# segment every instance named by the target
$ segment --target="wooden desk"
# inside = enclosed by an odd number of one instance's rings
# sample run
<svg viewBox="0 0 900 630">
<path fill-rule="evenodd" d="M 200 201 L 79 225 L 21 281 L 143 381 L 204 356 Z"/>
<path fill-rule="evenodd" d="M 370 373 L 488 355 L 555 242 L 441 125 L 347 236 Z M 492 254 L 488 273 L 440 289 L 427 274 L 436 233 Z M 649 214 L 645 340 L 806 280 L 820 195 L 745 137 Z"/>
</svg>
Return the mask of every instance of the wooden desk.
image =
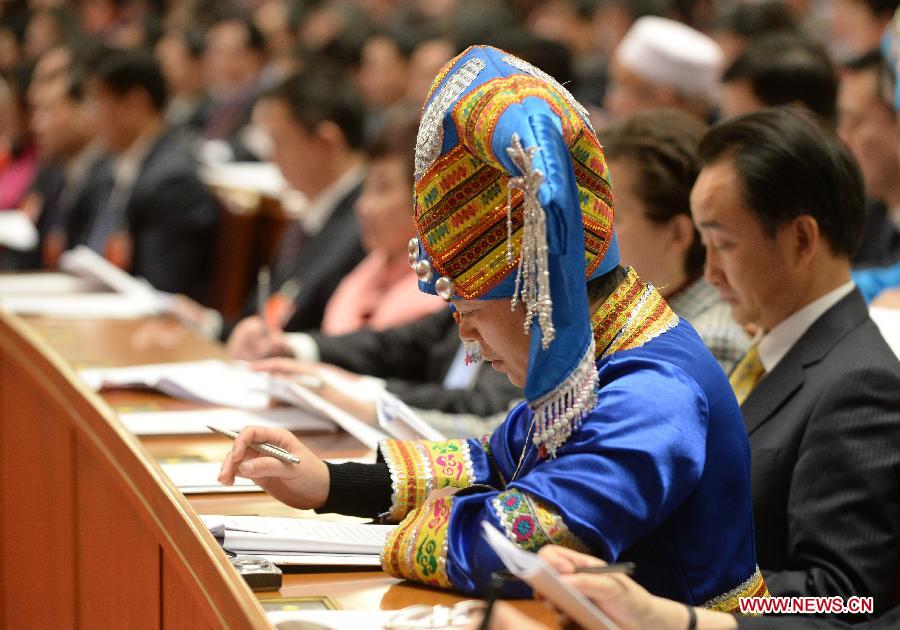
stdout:
<svg viewBox="0 0 900 630">
<path fill-rule="evenodd" d="M 206 513 L 280 515 L 300 514 L 263 494 L 193 495 L 187 500 L 162 473 L 154 457 L 183 453 L 199 453 L 216 460 L 222 457 L 231 443 L 213 436 L 135 438 L 119 424 L 111 408 L 174 409 L 196 407 L 149 392 L 115 392 L 99 396 L 83 387 L 72 369 L 87 366 L 110 366 L 223 357 L 222 346 L 196 338 L 173 321 L 163 318 L 137 322 L 107 321 L 75 322 L 17 318 L 0 314 L 0 539 L 0 627 L 68 627 L 268 627 L 263 611 L 195 514 Z M 329 596 L 345 609 L 397 609 L 414 604 L 451 604 L 465 599 L 461 595 L 396 580 L 379 571 L 309 572 L 286 575 L 280 596 Z M 305 442 L 322 457 L 353 457 L 366 450 L 348 434 L 304 435 Z M 542 605 L 531 601 L 516 604 L 531 616 L 552 625 L 554 619 Z"/>
</svg>

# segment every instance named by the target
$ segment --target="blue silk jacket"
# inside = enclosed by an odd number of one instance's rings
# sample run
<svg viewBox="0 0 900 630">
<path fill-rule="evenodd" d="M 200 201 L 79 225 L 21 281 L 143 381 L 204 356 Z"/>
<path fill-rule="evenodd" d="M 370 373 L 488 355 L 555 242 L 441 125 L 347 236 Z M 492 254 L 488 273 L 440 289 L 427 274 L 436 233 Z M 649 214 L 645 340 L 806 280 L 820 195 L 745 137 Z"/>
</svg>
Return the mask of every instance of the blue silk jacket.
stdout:
<svg viewBox="0 0 900 630">
<path fill-rule="evenodd" d="M 756 562 L 750 490 L 750 451 L 741 413 L 724 373 L 688 322 L 680 321 L 652 287 L 641 282 L 632 270 L 624 284 L 592 317 L 598 354 L 598 404 L 551 459 L 531 444 L 532 414 L 526 404 L 516 407 L 491 437 L 435 443 L 388 440 L 379 447 L 392 475 L 391 517 L 399 523 L 381 557 L 384 568 L 393 575 L 475 594 L 486 594 L 491 572 L 504 567 L 480 535 L 480 522 L 486 519 L 522 548 L 535 550 L 546 544 L 561 544 L 611 561 L 630 560 L 637 564 L 636 579 L 652 593 L 694 605 L 736 612 L 739 596 L 768 595 Z M 426 501 L 431 491 L 448 486 L 470 490 Z"/>
</svg>

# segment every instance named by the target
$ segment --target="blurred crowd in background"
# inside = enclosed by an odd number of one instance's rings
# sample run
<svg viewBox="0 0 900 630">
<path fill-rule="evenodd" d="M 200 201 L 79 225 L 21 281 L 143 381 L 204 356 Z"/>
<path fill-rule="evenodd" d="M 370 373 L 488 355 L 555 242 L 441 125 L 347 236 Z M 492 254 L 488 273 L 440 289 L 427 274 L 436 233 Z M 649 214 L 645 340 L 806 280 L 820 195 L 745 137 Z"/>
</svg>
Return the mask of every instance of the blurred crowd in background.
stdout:
<svg viewBox="0 0 900 630">
<path fill-rule="evenodd" d="M 14 0 L 0 3 L 0 209 L 21 209 L 37 224 L 42 242 L 32 254 L 3 257 L 5 268 L 53 268 L 63 250 L 82 243 L 163 290 L 189 295 L 202 303 L 213 275 L 212 246 L 219 214 L 216 201 L 196 176 L 197 166 L 250 161 L 275 162 L 288 184 L 311 207 L 343 174 L 349 191 L 362 177 L 365 149 L 415 122 L 435 75 L 448 60 L 473 43 L 491 44 L 518 55 L 552 75 L 589 109 L 598 134 L 640 112 L 662 108 L 681 110 L 708 124 L 775 104 L 805 106 L 848 145 L 863 171 L 869 204 L 864 240 L 854 260 L 858 266 L 886 266 L 900 259 L 900 176 L 896 120 L 887 83 L 890 71 L 878 47 L 898 4 L 895 0 L 547 0 L 244 0 L 240 1 Z M 321 227 L 330 210 L 304 223 L 307 236 Z M 299 328 L 319 329 L 323 315 L 319 311 Z M 691 274 L 702 268 L 702 247 L 694 253 Z M 623 263 L 641 255 L 625 242 Z M 317 298 L 322 310 L 336 284 Z M 293 99 L 285 86 L 308 94 Z M 343 257 L 354 266 L 363 253 Z M 284 241 L 279 256 L 294 255 Z"/>
</svg>

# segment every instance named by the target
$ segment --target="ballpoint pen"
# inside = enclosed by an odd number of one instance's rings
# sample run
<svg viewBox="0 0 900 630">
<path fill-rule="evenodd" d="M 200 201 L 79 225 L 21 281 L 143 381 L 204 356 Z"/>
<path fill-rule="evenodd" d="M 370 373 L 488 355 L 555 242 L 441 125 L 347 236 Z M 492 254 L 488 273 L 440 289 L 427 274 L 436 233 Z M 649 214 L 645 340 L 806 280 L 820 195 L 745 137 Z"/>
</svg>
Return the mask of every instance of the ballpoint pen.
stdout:
<svg viewBox="0 0 900 630">
<path fill-rule="evenodd" d="M 622 573 L 629 576 L 633 575 L 636 569 L 635 563 L 631 562 L 624 562 L 598 566 L 579 567 L 575 569 L 575 573 L 601 574 L 614 573 Z"/>
<path fill-rule="evenodd" d="M 249 447 L 259 452 L 273 457 L 287 463 L 296 464 L 300 464 L 300 459 L 278 446 L 268 443 L 253 442 L 249 444 Z M 230 430 L 222 429 L 207 425 L 207 428 L 214 432 L 234 440 L 238 437 L 238 433 Z"/>
</svg>

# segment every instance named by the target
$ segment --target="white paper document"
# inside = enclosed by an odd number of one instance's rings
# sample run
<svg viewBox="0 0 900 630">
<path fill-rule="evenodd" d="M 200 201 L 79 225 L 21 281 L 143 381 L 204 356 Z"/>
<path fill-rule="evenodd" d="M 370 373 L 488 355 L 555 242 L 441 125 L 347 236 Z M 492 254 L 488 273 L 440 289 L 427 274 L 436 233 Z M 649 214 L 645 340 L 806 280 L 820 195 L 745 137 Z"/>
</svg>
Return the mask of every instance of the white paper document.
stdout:
<svg viewBox="0 0 900 630">
<path fill-rule="evenodd" d="M 278 407 L 254 411 L 228 408 L 181 411 L 159 411 L 124 413 L 118 413 L 119 419 L 129 431 L 139 436 L 158 435 L 201 435 L 210 433 L 208 426 L 211 425 L 238 432 L 251 425 L 285 429 L 294 432 L 335 432 L 339 429 L 333 422 L 292 407 Z"/>
<path fill-rule="evenodd" d="M 103 288 L 98 282 L 63 273 L 47 272 L 29 272 L 27 273 L 14 273 L 0 275 L 0 296 L 48 296 L 69 295 L 93 292 Z"/>
<path fill-rule="evenodd" d="M 215 360 L 147 365 L 113 368 L 93 368 L 80 370 L 79 375 L 88 386 L 95 390 L 120 388 L 124 389 L 143 388 L 156 390 L 175 398 L 229 407 L 249 409 L 261 409 L 267 407 L 270 401 L 268 392 L 270 376 L 264 373 L 254 372 L 241 365 Z"/>
<path fill-rule="evenodd" d="M 317 395 L 311 390 L 296 383 L 282 379 L 272 379 L 270 392 L 273 398 L 307 411 L 330 419 L 361 442 L 368 448 L 376 450 L 379 442 L 387 438 L 385 433 L 369 425 L 337 406 Z"/>
<path fill-rule="evenodd" d="M 46 296 L 24 295 L 15 295 L 8 297 L 0 297 L 0 309 L 13 313 L 63 319 L 138 319 L 158 314 L 160 310 L 157 303 L 133 298 L 129 296 L 113 293 L 89 293 L 76 295 L 52 295 Z"/>
<path fill-rule="evenodd" d="M 34 225 L 25 213 L 19 210 L 0 210 L 0 246 L 7 247 L 14 250 L 25 252 L 33 250 L 38 242 L 38 233 Z"/>
<path fill-rule="evenodd" d="M 237 476 L 233 485 L 225 486 L 218 483 L 217 477 L 222 464 L 215 462 L 179 462 L 177 463 L 161 463 L 160 466 L 172 482 L 185 494 L 225 493 L 248 492 L 262 492 L 262 489 L 251 480 Z"/>
<path fill-rule="evenodd" d="M 885 308 L 879 307 L 870 307 L 870 316 L 875 322 L 885 340 L 897 356 L 900 357 L 900 309 Z"/>
<path fill-rule="evenodd" d="M 389 392 L 381 391 L 376 402 L 376 410 L 379 426 L 390 435 L 396 439 L 407 440 L 423 439 L 433 441 L 446 441 L 447 437 L 430 425 L 420 417 L 398 398 Z"/>
<path fill-rule="evenodd" d="M 80 277 L 95 280 L 117 293 L 150 301 L 159 300 L 156 290 L 145 281 L 134 277 L 125 271 L 117 267 L 86 246 L 80 245 L 72 249 L 64 252 L 60 259 L 60 268 L 64 271 Z"/>
<path fill-rule="evenodd" d="M 247 555 L 274 554 L 320 554 L 379 555 L 395 525 L 381 525 L 324 521 L 314 519 L 241 516 L 208 515 L 201 517 L 214 534 L 224 532 L 224 549 Z"/>
<path fill-rule="evenodd" d="M 560 579 L 559 573 L 536 554 L 524 550 L 515 545 L 502 533 L 488 522 L 482 521 L 483 536 L 488 543 L 509 571 L 529 585 L 534 590 L 580 626 L 589 630 L 605 630 L 618 628 L 613 621 L 582 594 Z"/>
</svg>

